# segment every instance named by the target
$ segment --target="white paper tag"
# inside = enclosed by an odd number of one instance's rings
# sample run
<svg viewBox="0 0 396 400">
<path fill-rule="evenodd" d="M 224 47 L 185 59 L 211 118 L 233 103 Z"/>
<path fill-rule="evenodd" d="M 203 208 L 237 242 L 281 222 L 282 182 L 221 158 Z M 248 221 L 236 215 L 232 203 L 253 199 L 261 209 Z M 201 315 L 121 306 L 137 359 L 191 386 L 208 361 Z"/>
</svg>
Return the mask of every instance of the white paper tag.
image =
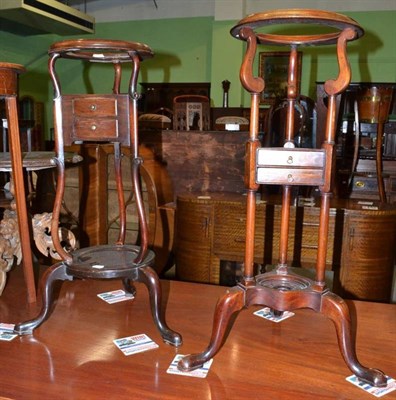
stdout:
<svg viewBox="0 0 396 400">
<path fill-rule="evenodd" d="M 225 124 L 225 129 L 228 131 L 239 131 L 240 129 L 240 125 L 238 124 L 229 123 Z"/>
<path fill-rule="evenodd" d="M 99 298 L 105 301 L 109 304 L 112 304 L 120 302 L 130 300 L 135 298 L 132 294 L 128 293 L 123 290 L 119 289 L 120 290 L 117 290 L 101 293 L 97 295 Z"/>
<path fill-rule="evenodd" d="M 387 376 L 387 386 L 382 388 L 378 387 L 372 386 L 370 384 L 363 382 L 357 377 L 354 375 L 352 375 L 348 377 L 347 376 L 346 380 L 351 383 L 365 391 L 375 396 L 376 397 L 381 397 L 395 390 L 396 390 L 396 383 L 395 379 L 391 378 L 392 377 Z"/>
<path fill-rule="evenodd" d="M 10 341 L 14 339 L 14 338 L 18 336 L 18 334 L 14 333 L 14 324 L 0 323 L 0 340 L 5 341 Z"/>
<path fill-rule="evenodd" d="M 204 378 L 206 377 L 213 362 L 213 359 L 211 359 L 204 364 L 201 368 L 189 372 L 185 372 L 178 370 L 177 365 L 180 359 L 184 357 L 184 355 L 179 354 L 175 356 L 175 357 L 171 363 L 167 371 L 167 373 L 194 377 L 200 378 Z"/>
<path fill-rule="evenodd" d="M 138 353 L 147 351 L 153 349 L 160 347 L 145 334 L 140 334 L 136 335 L 122 338 L 113 340 L 114 344 L 127 356 Z"/>
<path fill-rule="evenodd" d="M 264 308 L 259 310 L 253 313 L 255 315 L 265 319 L 278 323 L 282 321 L 295 315 L 293 312 L 286 311 L 284 312 L 279 316 L 274 316 L 271 312 L 271 311 L 270 307 L 266 307 Z"/>
</svg>

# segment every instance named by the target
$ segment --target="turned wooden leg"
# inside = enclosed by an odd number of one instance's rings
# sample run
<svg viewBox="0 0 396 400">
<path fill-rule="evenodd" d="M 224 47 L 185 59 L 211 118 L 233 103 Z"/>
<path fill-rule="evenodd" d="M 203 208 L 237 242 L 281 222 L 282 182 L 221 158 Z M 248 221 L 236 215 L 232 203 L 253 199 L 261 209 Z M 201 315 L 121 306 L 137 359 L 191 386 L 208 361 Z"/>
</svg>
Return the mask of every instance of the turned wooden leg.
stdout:
<svg viewBox="0 0 396 400">
<path fill-rule="evenodd" d="M 182 358 L 178 364 L 178 368 L 182 371 L 190 371 L 201 367 L 218 353 L 224 342 L 227 334 L 233 322 L 232 318 L 233 314 L 240 311 L 245 305 L 244 302 L 244 291 L 238 288 L 232 288 L 217 303 L 214 316 L 212 334 L 209 346 L 202 353 L 189 355 Z"/>
<path fill-rule="evenodd" d="M 351 325 L 349 309 L 346 303 L 338 296 L 330 292 L 328 292 L 322 296 L 322 303 L 321 312 L 326 316 L 333 321 L 336 329 L 338 342 L 342 355 L 349 369 L 361 380 L 371 385 L 381 387 L 386 386 L 387 378 L 381 370 L 366 368 L 360 364 L 357 358 L 355 350 L 355 344 L 351 336 Z"/>
<path fill-rule="evenodd" d="M 58 280 L 73 280 L 73 277 L 67 274 L 66 271 L 67 266 L 62 262 L 57 264 L 56 264 L 46 270 L 40 282 L 40 289 L 42 300 L 42 307 L 40 312 L 38 316 L 31 320 L 24 322 L 16 324 L 14 328 L 15 332 L 21 335 L 31 334 L 33 331 L 47 319 L 52 305 L 53 289 L 53 283 Z"/>
<path fill-rule="evenodd" d="M 139 269 L 138 280 L 146 285 L 149 291 L 149 295 L 152 315 L 158 330 L 159 330 L 164 341 L 172 345 L 176 346 L 180 346 L 182 343 L 182 338 L 180 334 L 176 332 L 171 330 L 166 324 L 164 315 L 162 312 L 161 301 L 162 297 L 162 293 L 160 284 L 159 279 L 155 271 L 150 267 L 141 267 Z"/>
<path fill-rule="evenodd" d="M 15 199 L 19 232 L 22 257 L 22 262 L 24 275 L 27 288 L 28 302 L 32 303 L 36 302 L 36 291 L 34 275 L 34 269 L 32 255 L 30 231 L 30 222 L 28 216 L 26 201 L 26 196 L 24 184 L 22 155 L 21 153 L 20 136 L 18 123 L 17 100 L 15 96 L 6 98 L 6 110 L 9 132 L 10 149 L 12 165 L 12 172 L 14 183 Z"/>
</svg>

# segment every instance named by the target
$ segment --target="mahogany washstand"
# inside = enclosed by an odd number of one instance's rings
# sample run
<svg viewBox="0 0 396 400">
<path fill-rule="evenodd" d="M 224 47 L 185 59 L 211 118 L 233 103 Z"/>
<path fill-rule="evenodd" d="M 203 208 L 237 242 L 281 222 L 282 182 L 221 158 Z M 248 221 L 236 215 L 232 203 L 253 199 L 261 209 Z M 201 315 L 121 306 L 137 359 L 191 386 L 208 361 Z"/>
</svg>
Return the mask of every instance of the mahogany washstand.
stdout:
<svg viewBox="0 0 396 400">
<path fill-rule="evenodd" d="M 140 166 L 143 161 L 138 152 L 138 133 L 137 102 L 139 98 L 136 87 L 141 61 L 153 57 L 153 52 L 147 45 L 135 42 L 93 39 L 81 39 L 77 40 L 67 40 L 55 43 L 49 48 L 49 71 L 54 87 L 55 156 L 58 173 L 51 231 L 52 238 L 56 250 L 63 260 L 49 268 L 43 276 L 40 285 L 42 296 L 42 307 L 38 316 L 32 320 L 17 324 L 14 329 L 18 334 L 29 334 L 49 317 L 52 300 L 52 287 L 55 280 L 90 279 L 121 279 L 127 292 L 135 294 L 134 281 L 143 282 L 148 288 L 154 321 L 164 341 L 176 346 L 181 345 L 182 339 L 180 335 L 169 328 L 166 323 L 161 308 L 161 287 L 157 274 L 152 268 L 155 256 L 148 248 L 149 235 L 140 183 Z M 120 227 L 118 239 L 115 244 L 106 244 L 89 247 L 70 252 L 64 249 L 58 234 L 59 219 L 65 187 L 65 165 L 64 146 L 69 146 L 76 142 L 108 142 L 114 144 L 114 168 L 120 218 Z M 111 94 L 62 94 L 60 82 L 55 69 L 56 60 L 64 58 L 92 63 L 101 63 L 113 65 L 114 71 L 113 89 Z M 140 246 L 125 244 L 126 228 L 126 206 L 121 161 L 123 154 L 123 146 L 130 148 L 132 184 L 139 222 Z M 132 67 L 127 93 L 120 93 L 122 63 L 129 63 Z"/>
<path fill-rule="evenodd" d="M 215 310 L 212 334 L 209 345 L 202 353 L 184 356 L 177 366 L 181 371 L 189 371 L 200 367 L 217 354 L 226 338 L 236 313 L 252 305 L 268 306 L 276 313 L 305 308 L 321 313 L 333 321 L 336 329 L 340 350 L 348 367 L 361 380 L 376 386 L 386 386 L 386 377 L 381 371 L 364 367 L 358 361 L 351 333 L 350 313 L 347 305 L 341 298 L 330 291 L 325 284 L 325 267 L 329 220 L 329 213 L 335 155 L 334 145 L 336 126 L 336 96 L 345 90 L 351 79 L 351 72 L 347 57 L 346 43 L 362 36 L 364 31 L 356 21 L 337 13 L 315 10 L 292 9 L 270 11 L 248 16 L 231 29 L 231 36 L 247 42 L 246 52 L 240 70 L 240 79 L 243 86 L 251 95 L 250 134 L 246 144 L 245 185 L 247 190 L 246 239 L 244 262 L 244 274 L 241 282 L 229 290 L 219 299 Z M 297 46 L 331 45 L 336 44 L 339 73 L 337 78 L 328 80 L 325 84 L 325 90 L 328 96 L 328 104 L 325 140 L 320 149 L 297 148 L 294 142 L 294 107 L 297 97 Z M 254 77 L 253 64 L 257 48 L 261 44 L 290 46 L 290 51 L 287 84 L 287 104 L 286 139 L 282 148 L 260 147 L 258 136 L 258 124 L 260 96 L 265 87 L 265 77 Z M 319 218 L 316 278 L 311 280 L 290 272 L 287 259 L 289 216 L 292 188 L 299 185 L 320 187 L 321 205 Z M 280 235 L 279 262 L 274 271 L 253 276 L 256 197 L 260 185 L 282 185 L 282 205 Z M 260 28 L 276 26 L 280 24 L 298 24 L 298 33 L 309 24 L 331 27 L 328 33 L 298 34 L 260 33 Z"/>
</svg>

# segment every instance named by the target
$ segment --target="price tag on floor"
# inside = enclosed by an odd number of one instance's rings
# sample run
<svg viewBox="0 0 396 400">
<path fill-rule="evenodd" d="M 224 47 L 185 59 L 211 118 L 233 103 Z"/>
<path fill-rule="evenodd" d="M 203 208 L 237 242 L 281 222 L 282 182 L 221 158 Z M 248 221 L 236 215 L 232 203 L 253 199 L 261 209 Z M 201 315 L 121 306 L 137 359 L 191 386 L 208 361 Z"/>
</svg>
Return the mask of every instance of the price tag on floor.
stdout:
<svg viewBox="0 0 396 400">
<path fill-rule="evenodd" d="M 10 341 L 14 339 L 14 338 L 18 336 L 18 334 L 14 333 L 14 324 L 0 323 L 0 340 L 5 341 Z"/>
<path fill-rule="evenodd" d="M 136 335 L 122 338 L 113 340 L 114 344 L 127 356 L 138 353 L 147 351 L 153 349 L 160 347 L 145 334 L 140 334 Z"/>
<path fill-rule="evenodd" d="M 385 387 L 376 387 L 362 381 L 356 376 L 352 375 L 348 377 L 347 376 L 346 380 L 351 383 L 365 391 L 375 396 L 376 397 L 381 397 L 391 392 L 396 390 L 396 380 L 387 376 L 387 386 Z"/>
<path fill-rule="evenodd" d="M 259 310 L 253 313 L 255 315 L 265 319 L 278 323 L 282 321 L 295 315 L 293 312 L 285 311 L 283 312 L 279 315 L 274 315 L 270 307 L 266 307 L 264 308 Z"/>
<path fill-rule="evenodd" d="M 205 363 L 202 367 L 195 370 L 189 372 L 185 372 L 178 369 L 177 366 L 178 363 L 184 356 L 185 355 L 177 354 L 171 363 L 167 371 L 167 373 L 194 377 L 200 378 L 204 378 L 206 377 L 213 362 L 213 359 L 211 359 Z"/>
<path fill-rule="evenodd" d="M 110 304 L 116 303 L 124 301 L 133 299 L 134 297 L 132 294 L 128 293 L 123 290 L 119 289 L 120 290 L 117 290 L 101 293 L 97 295 L 100 298 Z"/>
</svg>

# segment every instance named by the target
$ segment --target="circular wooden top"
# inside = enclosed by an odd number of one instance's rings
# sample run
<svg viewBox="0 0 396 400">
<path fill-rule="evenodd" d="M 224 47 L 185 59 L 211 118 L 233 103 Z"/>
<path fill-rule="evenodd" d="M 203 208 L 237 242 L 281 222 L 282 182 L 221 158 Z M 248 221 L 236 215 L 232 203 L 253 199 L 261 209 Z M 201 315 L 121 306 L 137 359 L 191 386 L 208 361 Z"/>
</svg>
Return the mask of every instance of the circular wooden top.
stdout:
<svg viewBox="0 0 396 400">
<path fill-rule="evenodd" d="M 4 62 L 0 62 L 0 69 L 3 69 L 12 70 L 17 73 L 22 73 L 26 71 L 25 67 L 19 64 L 10 63 Z"/>
<path fill-rule="evenodd" d="M 240 21 L 230 31 L 231 35 L 242 40 L 247 40 L 240 31 L 244 28 L 249 28 L 253 30 L 271 25 L 291 24 L 308 25 L 320 25 L 336 29 L 328 33 L 316 33 L 300 35 L 296 35 L 287 33 L 283 34 L 279 33 L 272 34 L 262 33 L 256 33 L 257 39 L 260 44 L 271 44 L 280 45 L 284 44 L 297 45 L 312 45 L 335 44 L 342 30 L 349 28 L 355 31 L 356 34 L 354 40 L 360 37 L 364 34 L 363 28 L 353 19 L 338 13 L 319 10 L 305 9 L 287 9 L 285 10 L 276 10 L 249 15 Z"/>
<path fill-rule="evenodd" d="M 0 98 L 11 96 L 18 96 L 18 75 L 26 71 L 22 65 L 3 62 L 0 62 Z"/>
<path fill-rule="evenodd" d="M 112 62 L 130 62 L 132 53 L 138 55 L 141 60 L 152 58 L 154 54 L 150 47 L 144 44 L 136 42 L 121 41 L 115 40 L 89 39 L 80 39 L 76 40 L 67 40 L 54 43 L 50 48 L 48 53 L 51 55 L 58 53 L 62 58 L 79 59 L 87 60 L 93 62 L 101 62 L 105 63 Z"/>
</svg>

